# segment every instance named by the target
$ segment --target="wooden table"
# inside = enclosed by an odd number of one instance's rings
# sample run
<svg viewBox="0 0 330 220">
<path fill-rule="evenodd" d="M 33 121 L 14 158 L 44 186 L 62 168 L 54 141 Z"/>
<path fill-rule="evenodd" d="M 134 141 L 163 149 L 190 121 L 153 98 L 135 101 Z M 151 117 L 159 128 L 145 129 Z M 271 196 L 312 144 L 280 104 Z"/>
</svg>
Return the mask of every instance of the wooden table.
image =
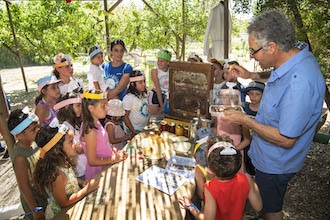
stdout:
<svg viewBox="0 0 330 220">
<path fill-rule="evenodd" d="M 179 188 L 172 196 L 170 196 L 148 185 L 135 180 L 136 177 L 151 166 L 156 161 L 151 161 L 144 158 L 137 153 L 133 151 L 131 155 L 123 162 L 105 168 L 100 174 L 100 186 L 98 190 L 91 193 L 73 206 L 62 210 L 54 219 L 93 219 L 97 220 L 102 219 L 116 219 L 120 220 L 131 219 L 145 220 L 160 219 L 173 219 L 177 220 L 184 219 L 186 211 L 179 206 L 178 199 L 184 195 L 191 197 L 195 187 L 193 183 L 186 183 Z M 159 166 L 164 168 L 166 161 L 164 160 L 157 161 Z"/>
</svg>

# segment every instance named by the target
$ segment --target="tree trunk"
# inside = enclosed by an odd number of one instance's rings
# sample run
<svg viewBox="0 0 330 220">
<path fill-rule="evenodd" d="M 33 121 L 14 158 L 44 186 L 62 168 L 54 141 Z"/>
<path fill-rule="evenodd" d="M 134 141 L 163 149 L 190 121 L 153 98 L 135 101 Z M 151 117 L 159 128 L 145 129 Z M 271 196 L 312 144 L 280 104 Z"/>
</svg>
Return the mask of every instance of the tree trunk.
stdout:
<svg viewBox="0 0 330 220">
<path fill-rule="evenodd" d="M 304 27 L 303 21 L 297 5 L 297 2 L 295 1 L 289 0 L 287 1 L 289 8 L 289 10 L 292 11 L 293 15 L 295 19 L 296 25 L 298 29 L 302 30 L 302 41 L 306 42 L 309 46 L 309 49 L 312 53 L 312 47 L 309 40 L 308 36 Z M 329 110 L 330 110 L 330 92 L 328 87 L 326 85 L 325 100 L 325 101 Z"/>
<path fill-rule="evenodd" d="M 22 61 L 21 57 L 18 43 L 14 26 L 12 19 L 11 13 L 9 5 L 10 3 L 7 1 L 5 1 L 8 15 L 9 21 L 11 28 L 11 29 L 13 36 L 16 49 L 16 51 L 15 55 L 17 56 L 18 60 L 21 70 L 24 83 L 25 87 L 25 91 L 28 92 L 28 89 L 25 75 Z"/>
<path fill-rule="evenodd" d="M 309 44 L 309 50 L 312 51 L 312 49 L 308 36 L 304 27 L 303 21 L 299 10 L 296 1 L 288 0 L 289 11 L 291 11 L 292 12 L 295 19 L 296 25 L 297 28 L 303 31 L 302 32 L 301 40 Z"/>
<path fill-rule="evenodd" d="M 8 112 L 7 103 L 2 85 L 1 74 L 0 77 L 0 122 L 1 134 L 2 134 L 7 146 L 8 151 L 10 156 L 15 143 L 15 139 L 14 138 L 10 133 L 8 129 L 7 123 L 7 119 L 9 114 Z"/>
</svg>

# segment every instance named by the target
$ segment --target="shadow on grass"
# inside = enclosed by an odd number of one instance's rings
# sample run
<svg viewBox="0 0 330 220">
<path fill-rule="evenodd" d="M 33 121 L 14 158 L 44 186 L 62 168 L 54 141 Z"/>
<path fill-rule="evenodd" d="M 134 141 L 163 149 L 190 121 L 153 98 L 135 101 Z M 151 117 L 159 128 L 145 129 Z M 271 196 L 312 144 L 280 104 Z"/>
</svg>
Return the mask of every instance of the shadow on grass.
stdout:
<svg viewBox="0 0 330 220">
<path fill-rule="evenodd" d="M 23 108 L 27 105 L 30 109 L 34 109 L 35 107 L 34 101 L 36 96 L 38 95 L 38 91 L 31 91 L 27 92 L 24 90 L 16 90 L 9 93 L 7 93 L 7 95 L 10 101 L 11 109 Z"/>
<path fill-rule="evenodd" d="M 20 90 L 16 90 L 6 93 L 10 101 L 11 107 L 12 109 L 23 108 L 26 106 L 27 106 L 31 109 L 35 109 L 35 105 L 34 103 L 35 97 L 39 94 L 36 88 L 29 88 L 29 92 L 26 92 L 24 89 Z M 88 85 L 87 77 L 87 73 L 85 72 L 79 72 L 74 74 L 74 77 L 82 80 L 85 86 Z M 35 85 L 36 83 L 36 79 L 34 83 Z"/>
</svg>

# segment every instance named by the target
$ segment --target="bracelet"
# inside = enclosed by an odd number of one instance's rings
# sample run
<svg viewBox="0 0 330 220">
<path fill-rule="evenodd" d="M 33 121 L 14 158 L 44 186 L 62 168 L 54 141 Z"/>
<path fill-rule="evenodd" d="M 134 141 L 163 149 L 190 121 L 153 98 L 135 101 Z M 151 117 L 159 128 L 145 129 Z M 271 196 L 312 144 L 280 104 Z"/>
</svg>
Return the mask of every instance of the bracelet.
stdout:
<svg viewBox="0 0 330 220">
<path fill-rule="evenodd" d="M 190 210 L 191 207 L 195 209 L 194 210 L 196 211 L 197 214 L 199 211 L 199 210 L 195 204 L 193 203 L 189 204 L 187 204 L 185 205 L 189 208 L 186 209 Z"/>
</svg>

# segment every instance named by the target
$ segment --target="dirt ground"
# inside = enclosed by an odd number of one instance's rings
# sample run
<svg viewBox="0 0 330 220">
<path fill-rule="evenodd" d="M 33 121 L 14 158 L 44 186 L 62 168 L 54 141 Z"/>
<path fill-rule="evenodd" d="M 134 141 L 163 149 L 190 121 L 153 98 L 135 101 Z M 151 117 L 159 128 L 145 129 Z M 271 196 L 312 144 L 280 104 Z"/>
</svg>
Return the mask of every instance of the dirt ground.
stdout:
<svg viewBox="0 0 330 220">
<path fill-rule="evenodd" d="M 330 185 L 329 181 L 330 167 L 330 146 L 314 142 L 306 159 L 304 168 L 293 178 L 289 184 L 288 190 L 286 194 L 284 208 L 284 215 L 286 220 L 309 220 L 313 219 L 318 220 L 330 220 Z M 12 108 L 19 108 L 27 105 L 31 108 L 34 108 L 33 99 L 37 95 L 36 88 L 36 82 L 39 78 L 50 74 L 52 66 L 40 66 L 38 67 L 28 67 L 24 68 L 29 92 L 26 93 L 21 72 L 19 68 L 13 69 L 0 70 L 3 87 L 11 101 Z M 6 207 L 19 203 L 19 193 L 15 177 L 10 160 L 0 160 L 0 209 Z M 76 76 L 85 79 L 89 66 L 76 63 L 74 65 Z M 330 116 L 325 125 L 320 129 L 324 133 L 330 133 Z M 247 215 L 252 216 L 256 214 L 247 208 Z M 3 143 L 3 139 L 0 139 Z"/>
</svg>

